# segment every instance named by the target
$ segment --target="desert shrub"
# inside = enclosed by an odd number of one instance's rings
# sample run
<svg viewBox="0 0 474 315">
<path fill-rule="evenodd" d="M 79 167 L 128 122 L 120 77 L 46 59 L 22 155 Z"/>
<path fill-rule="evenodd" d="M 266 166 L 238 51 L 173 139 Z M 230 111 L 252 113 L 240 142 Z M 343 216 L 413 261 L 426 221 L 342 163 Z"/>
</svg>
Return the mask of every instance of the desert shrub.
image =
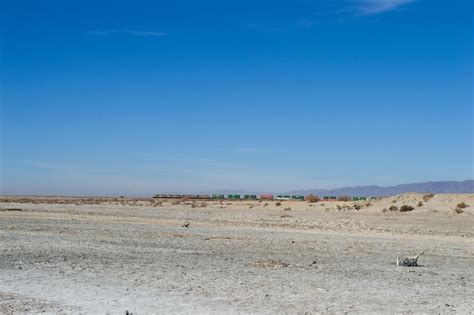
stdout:
<svg viewBox="0 0 474 315">
<path fill-rule="evenodd" d="M 369 207 L 373 205 L 369 202 L 368 201 L 365 205 L 365 207 Z"/>
<path fill-rule="evenodd" d="M 268 203 L 266 202 L 262 205 L 264 206 L 268 206 Z"/>
<path fill-rule="evenodd" d="M 388 210 L 389 209 L 385 208 L 381 211 L 383 212 L 387 212 Z"/>
<path fill-rule="evenodd" d="M 426 202 L 430 200 L 430 199 L 434 197 L 434 194 L 430 193 L 431 194 L 427 194 L 423 196 L 423 201 Z"/>
<path fill-rule="evenodd" d="M 282 203 L 278 201 L 278 202 L 275 203 L 275 206 L 281 206 L 282 204 Z"/>
<path fill-rule="evenodd" d="M 305 199 L 310 203 L 312 203 L 320 201 L 319 197 L 313 194 L 311 194 L 305 197 Z"/>
<path fill-rule="evenodd" d="M 340 201 L 350 201 L 353 199 L 349 196 L 345 195 L 342 195 L 338 197 L 337 200 Z"/>
<path fill-rule="evenodd" d="M 423 204 L 420 200 L 417 205 L 418 207 L 422 207 L 423 205 Z"/>
<path fill-rule="evenodd" d="M 171 202 L 171 205 L 179 205 L 182 203 L 179 201 L 175 201 Z"/>
<path fill-rule="evenodd" d="M 456 209 L 455 207 L 455 212 L 458 214 L 460 214 L 464 212 L 465 211 L 461 208 L 457 207 Z"/>
<path fill-rule="evenodd" d="M 458 204 L 457 207 L 457 208 L 462 209 L 469 207 L 465 202 L 462 202 Z"/>
<path fill-rule="evenodd" d="M 393 205 L 389 207 L 389 210 L 392 211 L 398 211 L 398 207 L 394 205 Z"/>
<path fill-rule="evenodd" d="M 360 210 L 361 208 L 361 206 L 357 204 L 353 204 L 355 205 L 353 206 L 355 210 Z"/>
<path fill-rule="evenodd" d="M 202 202 L 200 205 L 200 207 L 207 207 L 207 203 L 206 202 Z"/>
<path fill-rule="evenodd" d="M 283 210 L 285 211 L 291 211 L 291 207 L 288 207 Z"/>
<path fill-rule="evenodd" d="M 414 207 L 413 207 L 409 205 L 403 205 L 402 207 L 401 205 L 400 212 L 406 212 L 414 210 Z"/>
</svg>

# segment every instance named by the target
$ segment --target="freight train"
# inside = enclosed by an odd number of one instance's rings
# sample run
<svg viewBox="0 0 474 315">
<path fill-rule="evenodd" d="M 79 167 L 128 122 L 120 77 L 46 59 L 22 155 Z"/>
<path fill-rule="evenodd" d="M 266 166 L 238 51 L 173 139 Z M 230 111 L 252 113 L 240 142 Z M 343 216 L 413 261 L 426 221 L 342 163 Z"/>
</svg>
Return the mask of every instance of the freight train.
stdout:
<svg viewBox="0 0 474 315">
<path fill-rule="evenodd" d="M 198 195 L 178 194 L 157 194 L 153 196 L 153 198 L 164 199 L 187 199 L 218 200 L 281 200 L 279 201 L 290 200 L 303 201 L 307 199 L 308 196 L 298 195 L 279 195 L 275 196 L 270 194 L 263 194 L 259 195 L 248 194 L 244 195 L 236 194 L 228 194 L 227 196 L 223 194 L 216 194 L 208 195 L 202 194 Z M 323 196 L 318 198 L 323 201 L 336 201 L 341 199 L 336 196 Z M 367 200 L 367 197 L 345 197 L 344 200 L 348 200 L 347 199 L 355 201 L 363 200 Z"/>
</svg>

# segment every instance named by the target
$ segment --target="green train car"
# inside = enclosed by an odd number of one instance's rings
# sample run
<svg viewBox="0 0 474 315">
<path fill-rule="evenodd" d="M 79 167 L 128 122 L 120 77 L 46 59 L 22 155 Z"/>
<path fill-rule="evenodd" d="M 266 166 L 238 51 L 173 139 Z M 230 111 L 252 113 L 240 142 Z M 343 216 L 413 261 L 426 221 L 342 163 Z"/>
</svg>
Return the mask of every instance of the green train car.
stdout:
<svg viewBox="0 0 474 315">
<path fill-rule="evenodd" d="M 244 195 L 244 199 L 247 200 L 257 200 L 257 195 Z"/>
<path fill-rule="evenodd" d="M 291 196 L 291 199 L 294 200 L 300 200 L 304 201 L 305 200 L 305 196 L 297 195 L 295 196 Z"/>
<path fill-rule="evenodd" d="M 237 194 L 229 194 L 227 197 L 228 199 L 239 200 L 241 199 L 241 196 Z"/>
<path fill-rule="evenodd" d="M 213 194 L 211 197 L 211 199 L 225 199 L 225 195 L 223 194 Z"/>
</svg>

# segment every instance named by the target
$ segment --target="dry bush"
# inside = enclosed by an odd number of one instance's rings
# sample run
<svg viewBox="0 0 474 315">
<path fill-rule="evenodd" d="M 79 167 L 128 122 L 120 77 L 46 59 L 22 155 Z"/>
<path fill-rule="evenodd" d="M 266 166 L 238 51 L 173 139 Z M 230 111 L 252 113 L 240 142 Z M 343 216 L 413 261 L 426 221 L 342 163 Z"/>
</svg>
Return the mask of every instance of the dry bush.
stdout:
<svg viewBox="0 0 474 315">
<path fill-rule="evenodd" d="M 278 201 L 278 202 L 275 203 L 275 206 L 281 206 L 282 204 L 282 203 Z"/>
<path fill-rule="evenodd" d="M 459 203 L 457 204 L 457 208 L 462 209 L 469 207 L 469 205 L 468 205 L 464 202 Z"/>
<path fill-rule="evenodd" d="M 430 200 L 430 199 L 434 197 L 434 194 L 430 193 L 431 194 L 427 194 L 423 196 L 423 201 L 426 202 Z"/>
<path fill-rule="evenodd" d="M 206 202 L 202 202 L 200 205 L 200 207 L 204 207 L 202 208 L 207 207 L 208 204 Z"/>
<path fill-rule="evenodd" d="M 264 206 L 268 206 L 268 203 L 266 202 L 262 205 Z"/>
<path fill-rule="evenodd" d="M 367 206 L 367 208 L 373 205 L 369 202 L 368 201 L 365 205 L 366 208 Z"/>
<path fill-rule="evenodd" d="M 392 211 L 398 211 L 398 207 L 394 205 L 393 205 L 389 207 L 389 210 Z"/>
<path fill-rule="evenodd" d="M 353 204 L 355 205 L 353 206 L 355 210 L 360 210 L 361 208 L 361 206 L 357 204 Z"/>
<path fill-rule="evenodd" d="M 385 208 L 381 211 L 383 212 L 387 212 L 388 210 L 389 209 Z"/>
<path fill-rule="evenodd" d="M 181 201 L 175 201 L 171 202 L 171 205 L 180 205 L 181 203 Z"/>
<path fill-rule="evenodd" d="M 403 205 L 402 207 L 401 205 L 400 212 L 408 212 L 414 210 L 414 207 L 413 207 L 409 205 Z"/>
<path fill-rule="evenodd" d="M 313 194 L 311 194 L 305 197 L 306 201 L 310 202 L 308 203 L 312 203 L 319 202 L 320 201 L 319 197 Z"/>
<path fill-rule="evenodd" d="M 283 214 L 285 215 L 281 215 L 280 218 L 292 218 L 292 216 L 287 214 Z"/>
<path fill-rule="evenodd" d="M 422 207 L 423 205 L 423 204 L 420 200 L 417 205 L 418 207 Z"/>
<path fill-rule="evenodd" d="M 457 207 L 456 209 L 455 207 L 455 212 L 458 214 L 460 214 L 464 212 L 465 211 L 461 208 Z"/>
<path fill-rule="evenodd" d="M 343 196 L 340 196 L 336 199 L 339 201 L 343 201 L 348 202 L 346 201 L 351 201 L 352 199 L 351 197 L 346 195 L 341 195 Z"/>
<path fill-rule="evenodd" d="M 291 211 L 291 207 L 288 207 L 283 210 L 285 211 Z"/>
</svg>

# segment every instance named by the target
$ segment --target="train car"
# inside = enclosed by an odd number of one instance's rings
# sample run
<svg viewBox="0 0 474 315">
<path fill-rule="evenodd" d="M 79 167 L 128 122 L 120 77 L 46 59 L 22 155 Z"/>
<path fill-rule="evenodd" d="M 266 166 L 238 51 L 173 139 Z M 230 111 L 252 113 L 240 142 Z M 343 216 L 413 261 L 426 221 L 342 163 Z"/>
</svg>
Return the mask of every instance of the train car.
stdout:
<svg viewBox="0 0 474 315">
<path fill-rule="evenodd" d="M 225 195 L 223 194 L 213 194 L 211 197 L 211 199 L 225 199 Z"/>
<path fill-rule="evenodd" d="M 295 200 L 299 200 L 303 201 L 305 200 L 305 196 L 297 195 L 295 195 L 290 197 L 292 198 L 290 199 Z"/>
<path fill-rule="evenodd" d="M 247 200 L 257 200 L 257 195 L 244 195 L 244 199 Z"/>
<path fill-rule="evenodd" d="M 279 200 L 283 201 L 288 200 L 292 199 L 291 198 L 290 196 L 286 195 L 278 195 L 276 199 Z"/>
<path fill-rule="evenodd" d="M 263 200 L 273 200 L 273 195 L 269 194 L 262 194 L 261 196 L 260 194 L 260 199 Z"/>
<path fill-rule="evenodd" d="M 207 199 L 205 200 L 211 199 L 209 195 L 196 195 L 196 199 Z"/>
<path fill-rule="evenodd" d="M 238 194 L 229 194 L 227 197 L 228 199 L 239 200 L 241 199 L 241 196 Z"/>
</svg>

